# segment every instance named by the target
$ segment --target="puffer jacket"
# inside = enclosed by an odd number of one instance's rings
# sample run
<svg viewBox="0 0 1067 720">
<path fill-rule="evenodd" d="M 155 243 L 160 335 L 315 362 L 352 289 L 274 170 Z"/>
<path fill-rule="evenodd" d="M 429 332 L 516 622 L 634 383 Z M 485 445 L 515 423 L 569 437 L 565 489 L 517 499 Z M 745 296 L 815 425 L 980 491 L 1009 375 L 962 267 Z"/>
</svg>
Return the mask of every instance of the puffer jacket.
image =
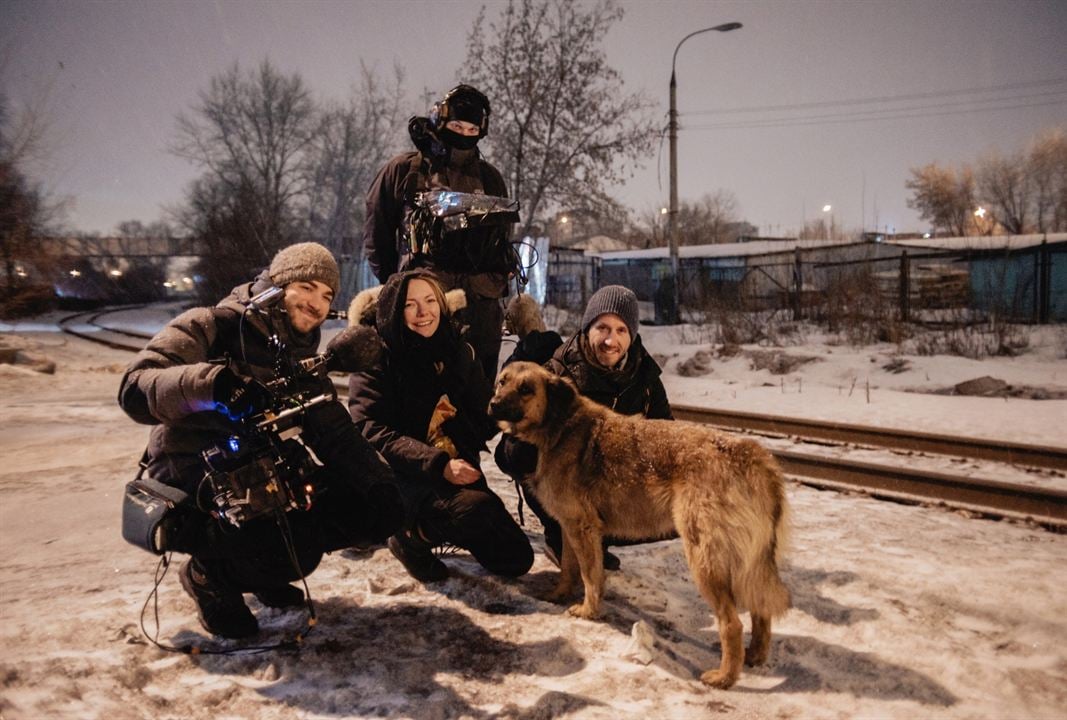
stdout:
<svg viewBox="0 0 1067 720">
<path fill-rule="evenodd" d="M 425 490 L 446 481 L 442 474 L 451 456 L 447 450 L 431 443 L 428 432 L 441 396 L 445 395 L 458 412 L 442 425 L 442 430 L 452 442 L 459 457 L 479 467 L 479 453 L 486 450 L 486 443 L 497 431 L 487 412 L 489 393 L 481 366 L 475 359 L 471 346 L 458 338 L 447 309 L 442 309 L 440 327 L 432 342 L 423 342 L 407 335 L 403 315 L 407 282 L 410 278 L 430 275 L 425 269 L 394 274 L 382 288 L 377 300 L 376 326 L 385 346 L 380 363 L 370 371 L 349 374 L 349 410 L 358 429 L 387 460 L 402 485 L 414 484 Z"/>
<path fill-rule="evenodd" d="M 148 473 L 156 479 L 179 488 L 192 495 L 204 474 L 201 452 L 240 432 L 240 425 L 216 411 L 213 399 L 215 378 L 227 364 L 236 374 L 266 382 L 275 377 L 273 352 L 268 343 L 269 330 L 264 319 L 253 312 L 245 312 L 249 298 L 273 286 L 265 271 L 255 281 L 238 286 L 213 308 L 203 307 L 188 310 L 167 324 L 132 361 L 122 379 L 118 395 L 119 406 L 136 422 L 153 425 L 147 449 Z M 315 355 L 320 341 L 319 329 L 305 335 L 292 332 L 285 316 L 276 308 L 271 308 L 272 324 L 293 358 L 298 360 Z"/>
</svg>

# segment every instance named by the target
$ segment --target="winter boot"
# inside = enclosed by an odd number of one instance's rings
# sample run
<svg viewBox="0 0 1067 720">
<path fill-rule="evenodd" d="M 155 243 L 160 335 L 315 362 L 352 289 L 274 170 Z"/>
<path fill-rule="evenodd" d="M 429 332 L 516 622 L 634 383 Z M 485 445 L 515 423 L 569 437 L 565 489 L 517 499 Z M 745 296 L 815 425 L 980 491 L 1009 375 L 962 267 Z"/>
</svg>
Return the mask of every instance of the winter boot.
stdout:
<svg viewBox="0 0 1067 720">
<path fill-rule="evenodd" d="M 423 583 L 439 581 L 449 578 L 449 568 L 437 557 L 433 554 L 432 546 L 420 537 L 408 531 L 402 531 L 389 538 L 387 545 L 392 554 L 400 561 L 411 576 Z"/>
<path fill-rule="evenodd" d="M 277 587 L 262 589 L 253 594 L 265 607 L 280 609 L 300 607 L 304 604 L 304 593 L 301 588 L 288 584 Z"/>
<path fill-rule="evenodd" d="M 180 582 L 183 588 L 197 603 L 199 621 L 205 629 L 212 634 L 231 639 L 247 638 L 258 633 L 258 623 L 244 602 L 241 593 L 225 589 L 210 580 L 195 560 L 190 558 L 179 571 Z"/>
</svg>

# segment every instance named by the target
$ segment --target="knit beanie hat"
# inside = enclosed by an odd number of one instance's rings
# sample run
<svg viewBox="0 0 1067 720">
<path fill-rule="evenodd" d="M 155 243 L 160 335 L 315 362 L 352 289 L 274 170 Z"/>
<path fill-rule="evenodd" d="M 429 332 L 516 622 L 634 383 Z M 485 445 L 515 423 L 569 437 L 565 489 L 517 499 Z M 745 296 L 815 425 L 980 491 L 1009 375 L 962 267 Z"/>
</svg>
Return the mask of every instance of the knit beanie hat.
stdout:
<svg viewBox="0 0 1067 720">
<path fill-rule="evenodd" d="M 328 286 L 336 295 L 340 282 L 339 270 L 333 255 L 323 245 L 313 242 L 305 242 L 291 245 L 281 250 L 274 256 L 269 269 L 269 276 L 276 286 L 281 287 L 295 281 L 318 281 Z"/>
<path fill-rule="evenodd" d="M 610 285 L 601 288 L 594 293 L 588 302 L 582 320 L 582 331 L 587 332 L 589 328 L 598 317 L 606 313 L 613 313 L 619 316 L 627 327 L 631 336 L 636 336 L 639 331 L 639 314 L 638 301 L 634 292 L 624 286 L 616 285 Z"/>
</svg>

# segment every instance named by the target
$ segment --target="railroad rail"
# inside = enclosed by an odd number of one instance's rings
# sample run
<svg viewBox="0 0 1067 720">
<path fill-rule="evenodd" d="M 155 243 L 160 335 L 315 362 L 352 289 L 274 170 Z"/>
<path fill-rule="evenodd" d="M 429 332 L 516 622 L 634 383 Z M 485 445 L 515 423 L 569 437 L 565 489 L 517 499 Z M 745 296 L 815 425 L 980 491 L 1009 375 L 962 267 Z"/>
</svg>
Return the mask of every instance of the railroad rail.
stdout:
<svg viewBox="0 0 1067 720">
<path fill-rule="evenodd" d="M 1052 469 L 1067 472 L 1067 449 L 926 433 L 918 433 L 895 429 L 877 428 L 839 423 L 672 404 L 672 410 L 676 418 L 727 428 L 740 429 L 752 432 L 766 432 L 843 443 L 908 450 Z"/>
<path fill-rule="evenodd" d="M 57 323 L 60 330 L 65 333 L 115 349 L 133 352 L 139 352 L 151 336 L 140 333 L 108 328 L 95 322 L 99 317 L 115 311 L 115 307 L 103 311 L 78 313 L 64 317 Z"/>
<path fill-rule="evenodd" d="M 903 465 L 883 465 L 785 450 L 771 449 L 786 474 L 805 484 L 834 489 L 862 489 L 876 497 L 913 502 L 939 502 L 996 517 L 1028 518 L 1051 529 L 1067 531 L 1067 492 L 1055 489 L 913 469 Z M 676 418 L 720 427 L 728 430 L 796 437 L 806 440 L 931 453 L 955 457 L 1045 468 L 1067 474 L 1067 449 L 898 430 L 672 404 L 672 411 Z"/>
<path fill-rule="evenodd" d="M 916 503 L 941 503 L 993 517 L 1024 518 L 1058 532 L 1067 531 L 1067 492 L 1046 488 L 845 459 L 771 448 L 786 474 L 804 485 L 839 490 L 863 490 L 874 497 Z M 819 442 L 913 451 L 1049 469 L 1067 474 L 1067 449 L 898 430 L 672 404 L 675 418 L 721 427 L 728 430 L 796 437 Z M 58 323 L 64 332 L 118 349 L 137 353 L 143 346 L 146 335 L 106 328 L 95 321 L 107 311 L 71 315 Z M 347 394 L 347 379 L 335 376 L 334 381 L 341 397 Z"/>
</svg>

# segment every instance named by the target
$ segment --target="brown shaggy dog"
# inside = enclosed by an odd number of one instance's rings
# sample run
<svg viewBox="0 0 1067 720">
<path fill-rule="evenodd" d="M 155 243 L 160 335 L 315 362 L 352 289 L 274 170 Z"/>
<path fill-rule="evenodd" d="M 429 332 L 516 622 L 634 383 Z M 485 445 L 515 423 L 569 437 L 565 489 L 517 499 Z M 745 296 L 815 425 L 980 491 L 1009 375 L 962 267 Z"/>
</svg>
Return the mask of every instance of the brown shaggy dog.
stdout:
<svg viewBox="0 0 1067 720">
<path fill-rule="evenodd" d="M 532 363 L 519 362 L 507 366 L 501 373 L 489 411 L 502 429 L 539 448 L 539 462 L 530 485 L 548 512 L 561 523 L 565 540 L 559 582 L 549 599 L 560 603 L 574 592 L 579 570 L 584 588 L 584 601 L 569 608 L 572 615 L 591 619 L 599 616 L 604 581 L 601 538 L 606 535 L 634 539 L 661 536 L 677 530 L 694 582 L 717 616 L 722 647 L 721 667 L 702 673 L 702 682 L 725 689 L 737 682 L 743 664 L 760 665 L 768 658 L 772 619 L 790 608 L 790 594 L 778 575 L 777 556 L 783 544 L 788 512 L 781 473 L 771 455 L 756 442 L 732 437 L 698 424 L 622 416 L 580 395 L 573 384 Z M 738 604 L 748 608 L 752 618 L 751 643 L 744 653 Z"/>
</svg>

